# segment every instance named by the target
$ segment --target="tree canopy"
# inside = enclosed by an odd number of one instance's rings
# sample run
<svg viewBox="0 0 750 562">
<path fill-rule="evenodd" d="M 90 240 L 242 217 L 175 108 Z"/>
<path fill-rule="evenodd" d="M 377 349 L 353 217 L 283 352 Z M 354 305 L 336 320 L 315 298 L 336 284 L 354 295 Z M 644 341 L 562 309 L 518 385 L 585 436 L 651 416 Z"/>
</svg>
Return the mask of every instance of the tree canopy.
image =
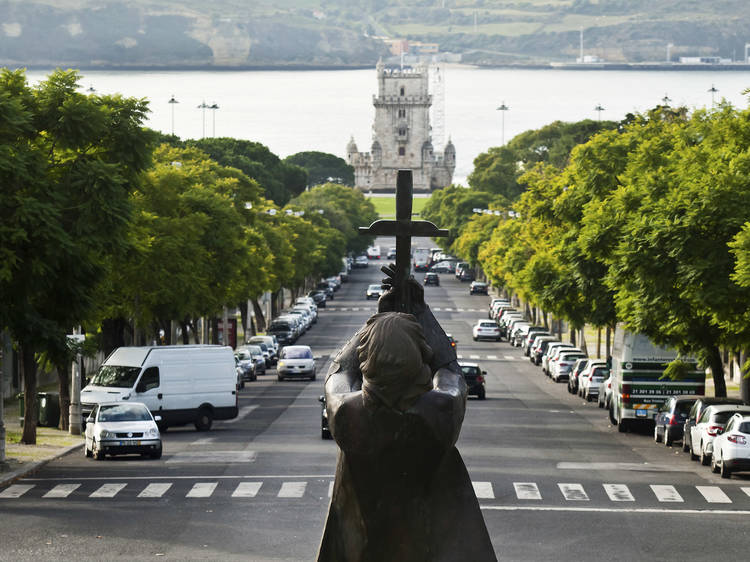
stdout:
<svg viewBox="0 0 750 562">
<path fill-rule="evenodd" d="M 297 153 L 289 156 L 283 160 L 285 163 L 294 165 L 302 168 L 306 170 L 308 175 L 308 185 L 313 186 L 329 183 L 334 183 L 349 186 L 354 186 L 354 168 L 347 164 L 345 160 L 332 154 L 315 151 L 306 151 Z"/>
</svg>

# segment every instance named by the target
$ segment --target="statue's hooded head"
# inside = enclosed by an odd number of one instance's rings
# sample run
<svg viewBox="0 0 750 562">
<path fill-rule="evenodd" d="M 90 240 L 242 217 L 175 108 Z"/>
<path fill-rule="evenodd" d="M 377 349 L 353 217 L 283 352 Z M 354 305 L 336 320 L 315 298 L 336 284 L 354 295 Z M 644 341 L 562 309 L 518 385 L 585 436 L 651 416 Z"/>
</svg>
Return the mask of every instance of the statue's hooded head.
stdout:
<svg viewBox="0 0 750 562">
<path fill-rule="evenodd" d="M 422 328 L 413 315 L 395 312 L 386 312 L 372 316 L 360 333 L 360 344 L 357 349 L 363 380 L 362 388 L 366 403 L 376 397 L 387 406 L 403 411 L 412 405 L 419 395 L 432 389 L 432 371 L 429 364 L 432 357 L 432 350 L 426 342 Z"/>
</svg>

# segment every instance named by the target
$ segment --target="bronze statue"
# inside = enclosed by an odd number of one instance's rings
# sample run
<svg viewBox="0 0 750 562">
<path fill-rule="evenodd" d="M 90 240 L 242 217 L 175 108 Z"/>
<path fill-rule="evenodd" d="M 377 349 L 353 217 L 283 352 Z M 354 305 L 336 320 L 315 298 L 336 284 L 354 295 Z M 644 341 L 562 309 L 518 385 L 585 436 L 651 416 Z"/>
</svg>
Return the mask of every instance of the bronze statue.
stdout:
<svg viewBox="0 0 750 562">
<path fill-rule="evenodd" d="M 340 449 L 333 492 L 326 524 L 318 555 L 317 562 L 483 562 L 497 560 L 467 471 L 455 446 L 464 416 L 466 400 L 466 388 L 453 348 L 425 302 L 422 287 L 412 278 L 397 288 L 393 286 L 394 269 L 384 269 L 390 276 L 385 282 L 388 289 L 379 301 L 378 313 L 346 344 L 334 361 L 327 376 L 325 388 L 330 430 Z M 398 312 L 405 300 L 411 313 Z M 410 291 L 408 296 L 396 294 L 404 290 Z"/>
</svg>

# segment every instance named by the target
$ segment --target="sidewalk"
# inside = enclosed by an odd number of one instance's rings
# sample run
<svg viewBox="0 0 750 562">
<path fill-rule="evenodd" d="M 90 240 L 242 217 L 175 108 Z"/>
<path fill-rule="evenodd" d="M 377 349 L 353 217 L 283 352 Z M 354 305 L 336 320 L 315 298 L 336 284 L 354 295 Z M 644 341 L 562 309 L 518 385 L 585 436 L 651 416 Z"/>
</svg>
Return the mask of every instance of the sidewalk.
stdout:
<svg viewBox="0 0 750 562">
<path fill-rule="evenodd" d="M 10 400 L 5 401 L 4 416 L 4 422 L 6 434 L 6 455 L 5 464 L 0 463 L 0 486 L 6 485 L 12 481 L 36 471 L 50 461 L 80 447 L 83 441 L 82 437 L 71 435 L 56 428 L 44 427 L 37 427 L 37 443 L 33 445 L 25 445 L 19 443 L 22 433 L 22 428 L 19 423 L 19 407 L 18 400 Z"/>
</svg>

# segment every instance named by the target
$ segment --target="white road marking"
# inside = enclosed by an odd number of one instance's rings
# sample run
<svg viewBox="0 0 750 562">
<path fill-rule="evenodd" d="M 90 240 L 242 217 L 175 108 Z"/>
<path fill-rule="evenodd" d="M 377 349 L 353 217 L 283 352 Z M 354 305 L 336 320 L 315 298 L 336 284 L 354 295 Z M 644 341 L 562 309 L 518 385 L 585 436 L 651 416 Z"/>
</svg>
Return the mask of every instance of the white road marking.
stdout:
<svg viewBox="0 0 750 562">
<path fill-rule="evenodd" d="M 15 484 L 10 486 L 1 492 L 0 493 L 0 498 L 17 498 L 21 496 L 27 492 L 36 485 L 29 485 Z"/>
<path fill-rule="evenodd" d="M 206 483 L 196 483 L 192 488 L 187 494 L 186 497 L 191 498 L 203 498 L 210 497 L 213 493 L 219 482 L 208 482 Z"/>
<path fill-rule="evenodd" d="M 259 491 L 262 485 L 262 482 L 240 482 L 231 497 L 255 497 Z"/>
<path fill-rule="evenodd" d="M 307 484 L 307 482 L 284 482 L 282 485 L 277 497 L 284 498 L 298 498 L 303 497 Z"/>
<path fill-rule="evenodd" d="M 489 360 L 496 360 L 499 358 L 495 355 L 488 355 L 487 358 Z"/>
<path fill-rule="evenodd" d="M 463 359 L 463 355 L 457 355 L 457 359 Z"/>
<path fill-rule="evenodd" d="M 706 500 L 707 502 L 712 503 L 732 503 L 731 499 L 718 487 L 714 486 L 696 486 L 696 488 Z"/>
<path fill-rule="evenodd" d="M 329 498 L 332 497 L 333 490 L 334 486 L 334 481 L 332 481 L 329 483 L 328 492 L 328 496 Z"/>
<path fill-rule="evenodd" d="M 648 508 L 603 508 L 589 507 L 525 506 L 491 506 L 483 505 L 479 507 L 484 510 L 507 511 L 539 511 L 562 512 L 587 512 L 610 513 L 642 513 L 665 514 L 688 515 L 697 515 L 701 516 L 710 515 L 737 515 L 746 516 L 750 515 L 750 511 L 746 510 L 722 510 L 688 509 Z"/>
<path fill-rule="evenodd" d="M 581 484 L 577 483 L 558 483 L 558 486 L 566 500 L 571 501 L 589 501 L 589 498 Z"/>
<path fill-rule="evenodd" d="M 125 483 L 108 483 L 101 486 L 95 491 L 88 496 L 94 498 L 111 498 L 128 485 Z"/>
<path fill-rule="evenodd" d="M 470 359 L 478 359 L 481 357 L 478 355 L 470 355 Z"/>
<path fill-rule="evenodd" d="M 192 442 L 190 446 L 209 444 L 216 441 L 216 437 L 205 437 Z"/>
<path fill-rule="evenodd" d="M 657 498 L 659 502 L 685 502 L 681 496 L 677 491 L 675 487 L 670 485 L 652 485 L 650 486 Z"/>
<path fill-rule="evenodd" d="M 635 501 L 635 499 L 630 492 L 629 488 L 625 485 L 621 484 L 602 484 L 605 490 L 611 501 Z"/>
<path fill-rule="evenodd" d="M 353 306 L 352 311 L 358 311 L 360 310 L 359 307 L 354 307 Z"/>
<path fill-rule="evenodd" d="M 693 468 L 689 466 L 685 467 L 681 467 L 677 465 L 662 465 L 646 463 L 597 462 L 559 462 L 556 469 L 565 470 L 596 470 L 605 471 L 612 470 L 631 471 L 654 472 L 692 472 Z"/>
<path fill-rule="evenodd" d="M 466 310 L 462 308 L 457 308 L 456 311 L 459 312 L 465 312 Z"/>
<path fill-rule="evenodd" d="M 240 408 L 239 413 L 238 411 L 238 416 L 232 419 L 228 420 L 220 420 L 221 423 L 227 423 L 231 424 L 240 421 L 247 416 L 253 411 L 259 407 L 256 403 L 255 405 L 251 405 Z"/>
<path fill-rule="evenodd" d="M 66 498 L 82 484 L 59 484 L 44 494 L 43 498 Z"/>
<path fill-rule="evenodd" d="M 750 496 L 750 487 L 741 487 L 741 489 L 746 495 Z"/>
<path fill-rule="evenodd" d="M 479 499 L 494 499 L 495 497 L 493 487 L 491 482 L 473 482 L 472 483 L 476 497 Z"/>
<path fill-rule="evenodd" d="M 451 308 L 443 308 L 443 311 L 453 311 L 453 309 Z"/>
<path fill-rule="evenodd" d="M 283 478 L 287 479 L 293 476 L 276 474 L 274 475 L 188 475 L 184 476 L 172 475 L 162 476 L 156 475 L 144 476 L 118 477 L 119 480 L 150 480 L 167 479 L 171 480 L 178 479 L 189 480 L 212 479 L 279 479 Z M 24 478 L 23 481 L 47 482 L 52 481 L 84 481 L 105 480 L 109 477 L 93 477 L 73 478 L 60 477 L 56 478 Z M 320 479 L 329 479 L 334 478 L 335 474 L 309 474 L 307 475 L 294 475 L 293 478 Z"/>
<path fill-rule="evenodd" d="M 138 497 L 151 498 L 160 498 L 172 487 L 172 483 L 151 483 L 142 491 L 138 495 Z"/>
<path fill-rule="evenodd" d="M 210 464 L 217 463 L 221 464 L 232 463 L 248 463 L 256 461 L 257 453 L 254 451 L 186 451 L 173 454 L 166 462 L 166 464 L 175 463 L 203 463 Z"/>
<path fill-rule="evenodd" d="M 513 360 L 514 358 L 513 356 L 505 355 L 504 354 L 504 359 L 509 360 Z"/>
<path fill-rule="evenodd" d="M 513 485 L 518 499 L 525 500 L 541 500 L 542 498 L 536 483 L 515 483 L 514 481 Z"/>
<path fill-rule="evenodd" d="M 443 309 L 436 307 L 431 310 L 435 311 L 440 311 Z"/>
</svg>

